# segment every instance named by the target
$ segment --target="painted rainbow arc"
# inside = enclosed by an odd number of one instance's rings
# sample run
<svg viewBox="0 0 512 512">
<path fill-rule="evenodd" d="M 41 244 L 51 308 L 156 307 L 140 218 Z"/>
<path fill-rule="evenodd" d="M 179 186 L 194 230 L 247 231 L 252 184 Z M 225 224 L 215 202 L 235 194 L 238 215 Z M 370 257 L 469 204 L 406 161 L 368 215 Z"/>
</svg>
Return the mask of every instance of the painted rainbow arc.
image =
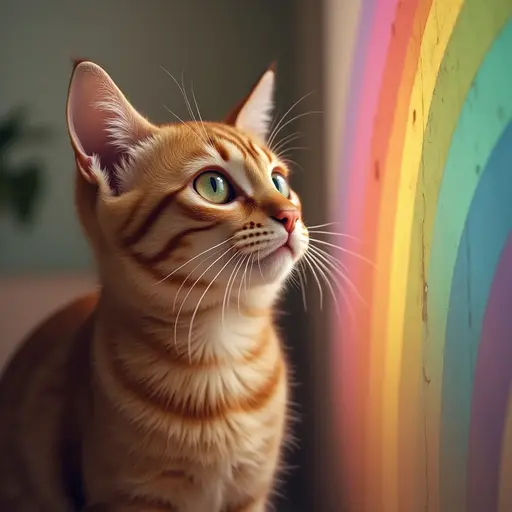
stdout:
<svg viewBox="0 0 512 512">
<path fill-rule="evenodd" d="M 340 163 L 339 214 L 343 231 L 364 240 L 356 249 L 376 264 L 374 268 L 346 254 L 342 258 L 367 305 L 350 296 L 350 307 L 342 310 L 344 326 L 333 371 L 340 400 L 338 408 L 349 510 L 388 512 L 434 511 L 439 512 L 511 512 L 512 506 L 512 433 L 512 171 L 512 0 L 362 0 Z"/>
</svg>

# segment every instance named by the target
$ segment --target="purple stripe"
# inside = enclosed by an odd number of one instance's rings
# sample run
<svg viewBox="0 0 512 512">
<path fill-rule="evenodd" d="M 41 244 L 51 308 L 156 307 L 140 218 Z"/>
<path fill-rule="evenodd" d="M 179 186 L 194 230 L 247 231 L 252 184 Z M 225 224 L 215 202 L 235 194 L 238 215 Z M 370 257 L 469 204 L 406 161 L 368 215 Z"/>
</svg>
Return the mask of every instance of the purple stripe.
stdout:
<svg viewBox="0 0 512 512">
<path fill-rule="evenodd" d="M 366 64 L 368 57 L 370 40 L 377 0 L 361 0 L 362 4 L 360 9 L 359 20 L 350 73 L 349 90 L 345 104 L 346 108 L 344 123 L 344 136 L 341 142 L 340 155 L 340 165 L 338 187 L 338 196 L 339 200 L 334 206 L 335 219 L 341 219 L 343 231 L 345 227 L 344 205 L 348 204 L 350 163 L 353 157 L 354 145 L 354 127 L 357 121 L 360 104 L 360 96 L 362 92 L 362 83 Z"/>
<path fill-rule="evenodd" d="M 496 271 L 483 323 L 481 339 L 475 373 L 475 385 L 472 399 L 468 463 L 467 494 L 468 512 L 496 512 L 498 505 L 498 501 L 502 445 L 510 388 L 512 381 L 512 233 L 503 252 Z"/>
</svg>

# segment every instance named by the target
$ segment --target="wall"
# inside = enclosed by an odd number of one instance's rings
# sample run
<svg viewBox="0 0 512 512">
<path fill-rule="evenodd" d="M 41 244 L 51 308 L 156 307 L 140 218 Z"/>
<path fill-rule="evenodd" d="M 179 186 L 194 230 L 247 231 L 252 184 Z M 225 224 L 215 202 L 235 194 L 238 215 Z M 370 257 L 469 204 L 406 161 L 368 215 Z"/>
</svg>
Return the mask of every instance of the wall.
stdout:
<svg viewBox="0 0 512 512">
<path fill-rule="evenodd" d="M 343 324 L 334 328 L 332 351 L 333 395 L 337 395 L 336 415 L 346 510 L 390 512 L 403 511 L 453 512 L 508 511 L 512 509 L 511 439 L 512 327 L 510 309 L 512 299 L 512 177 L 510 170 L 512 139 L 512 74 L 509 64 L 512 47 L 512 0 L 363 0 L 352 47 L 349 91 L 336 99 L 343 125 L 338 142 L 336 208 L 340 231 L 359 240 L 346 243 L 341 260 L 353 284 L 340 311 Z M 332 47 L 327 65 L 338 66 L 338 56 Z M 332 3 L 328 17 L 336 15 L 338 4 Z M 338 17 L 341 31 L 345 20 Z"/>
</svg>

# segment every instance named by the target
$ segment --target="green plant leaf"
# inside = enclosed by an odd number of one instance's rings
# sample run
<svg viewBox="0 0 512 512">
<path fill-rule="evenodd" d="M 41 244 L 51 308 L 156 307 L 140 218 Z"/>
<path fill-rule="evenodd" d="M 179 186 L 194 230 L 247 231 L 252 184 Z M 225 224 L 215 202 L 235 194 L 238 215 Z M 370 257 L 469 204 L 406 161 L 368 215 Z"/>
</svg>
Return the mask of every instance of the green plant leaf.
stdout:
<svg viewBox="0 0 512 512">
<path fill-rule="evenodd" d="M 33 218 L 33 214 L 37 198 L 40 194 L 42 188 L 42 184 L 40 168 L 37 164 L 29 163 L 19 168 L 15 174 L 9 175 L 9 185 L 11 201 L 13 212 L 21 223 L 27 224 Z"/>
</svg>

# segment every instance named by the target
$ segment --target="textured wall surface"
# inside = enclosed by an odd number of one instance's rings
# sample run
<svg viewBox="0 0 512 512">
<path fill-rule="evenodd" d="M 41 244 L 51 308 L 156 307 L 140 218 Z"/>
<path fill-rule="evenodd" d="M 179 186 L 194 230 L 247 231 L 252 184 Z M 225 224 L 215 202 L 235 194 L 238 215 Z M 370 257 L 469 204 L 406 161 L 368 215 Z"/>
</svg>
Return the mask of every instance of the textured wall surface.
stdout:
<svg viewBox="0 0 512 512">
<path fill-rule="evenodd" d="M 344 252 L 342 261 L 361 299 L 349 285 L 339 297 L 344 328 L 336 327 L 333 367 L 337 420 L 342 439 L 340 457 L 343 462 L 347 510 L 390 512 L 504 512 L 512 510 L 512 417 L 510 391 L 512 376 L 512 77 L 512 0 L 362 0 L 358 5 L 358 27 L 354 36 L 348 93 L 344 103 L 342 139 L 338 144 L 336 210 L 343 232 L 359 239 L 346 241 L 344 247 L 362 256 Z"/>
</svg>

